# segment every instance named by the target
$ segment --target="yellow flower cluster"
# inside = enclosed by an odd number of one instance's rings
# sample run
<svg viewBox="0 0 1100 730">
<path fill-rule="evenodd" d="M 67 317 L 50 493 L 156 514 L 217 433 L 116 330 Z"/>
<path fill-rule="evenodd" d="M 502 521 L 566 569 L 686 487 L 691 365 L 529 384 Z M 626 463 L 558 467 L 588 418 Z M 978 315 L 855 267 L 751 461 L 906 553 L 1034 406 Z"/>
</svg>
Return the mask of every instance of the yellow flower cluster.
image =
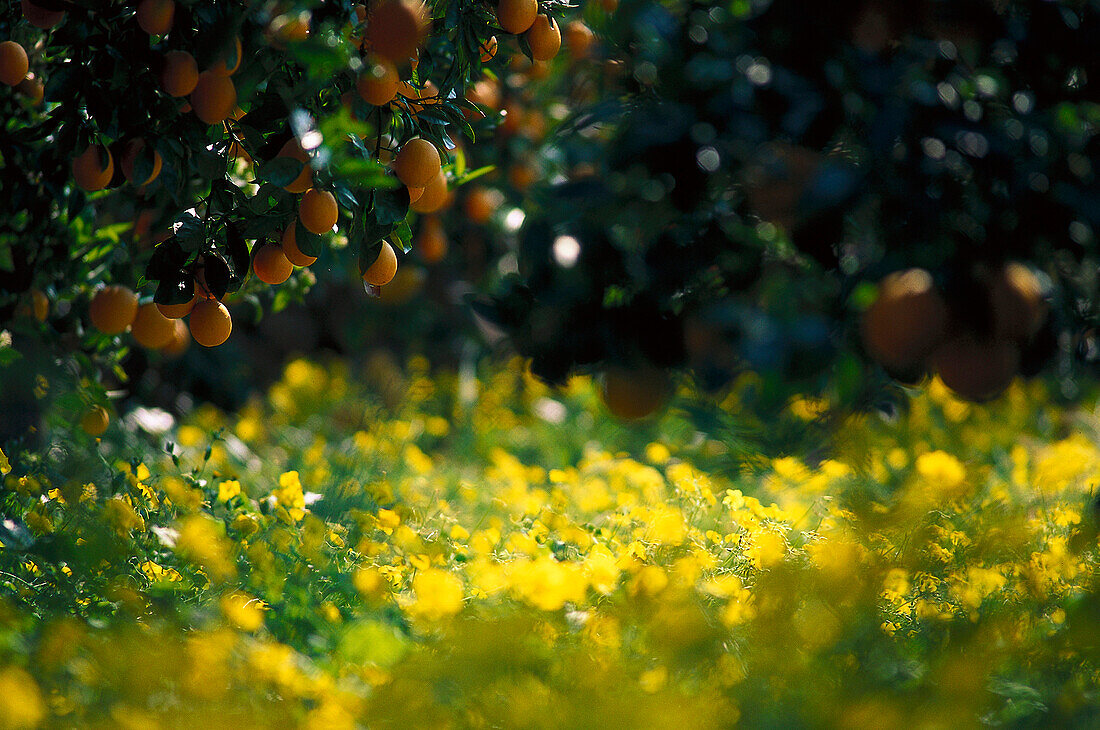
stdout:
<svg viewBox="0 0 1100 730">
<path fill-rule="evenodd" d="M 935 383 L 894 420 L 864 414 L 839 425 L 826 448 L 794 448 L 782 454 L 751 453 L 696 430 L 675 412 L 640 428 L 624 428 L 602 415 L 593 383 L 579 377 L 561 391 L 548 391 L 514 362 L 480 379 L 435 373 L 419 358 L 403 369 L 376 357 L 362 374 L 300 360 L 290 364 L 265 401 L 253 400 L 236 415 L 200 408 L 179 430 L 172 459 L 150 449 L 112 465 L 48 464 L 39 456 L 14 454 L 3 484 L 13 512 L 0 553 L 0 627 L 9 638 L 0 660 L 0 727 L 190 727 L 196 724 L 293 727 L 730 727 L 740 721 L 787 726 L 969 726 L 980 722 L 1073 726 L 1099 713 L 1100 655 L 1096 638 L 1098 529 L 1093 490 L 1100 457 L 1100 421 L 1048 404 L 1039 386 L 1012 389 L 1002 404 L 980 407 L 959 403 Z M 801 399 L 780 415 L 801 432 L 828 408 L 820 399 Z M 735 387 L 723 404 L 732 418 L 755 418 Z M 408 387 L 406 400 L 391 398 L 395 382 Z"/>
</svg>

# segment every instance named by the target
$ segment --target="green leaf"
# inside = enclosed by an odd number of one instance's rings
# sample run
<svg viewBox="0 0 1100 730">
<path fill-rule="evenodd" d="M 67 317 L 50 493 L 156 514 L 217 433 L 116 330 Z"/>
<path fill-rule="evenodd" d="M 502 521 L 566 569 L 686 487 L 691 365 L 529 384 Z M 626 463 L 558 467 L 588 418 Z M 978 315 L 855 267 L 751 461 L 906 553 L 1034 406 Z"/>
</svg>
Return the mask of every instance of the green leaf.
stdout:
<svg viewBox="0 0 1100 730">
<path fill-rule="evenodd" d="M 381 226 L 395 224 L 407 217 L 410 203 L 408 189 L 403 185 L 396 188 L 377 190 L 375 194 L 375 203 L 372 211 L 374 220 Z"/>
<path fill-rule="evenodd" d="M 257 177 L 280 187 L 285 187 L 299 176 L 303 169 L 303 163 L 289 156 L 282 156 L 273 159 L 263 164 L 257 172 Z"/>
<path fill-rule="evenodd" d="M 9 346 L 0 347 L 0 367 L 6 367 L 17 361 L 23 357 L 19 351 Z"/>
<path fill-rule="evenodd" d="M 197 251 L 205 244 L 206 240 L 205 222 L 192 211 L 185 211 L 174 224 L 175 238 L 180 247 L 185 251 Z"/>
<path fill-rule="evenodd" d="M 295 219 L 295 242 L 301 252 L 305 255 L 315 257 L 319 256 L 324 247 L 324 242 L 321 236 L 310 231 L 304 227 L 299 219 Z"/>
</svg>

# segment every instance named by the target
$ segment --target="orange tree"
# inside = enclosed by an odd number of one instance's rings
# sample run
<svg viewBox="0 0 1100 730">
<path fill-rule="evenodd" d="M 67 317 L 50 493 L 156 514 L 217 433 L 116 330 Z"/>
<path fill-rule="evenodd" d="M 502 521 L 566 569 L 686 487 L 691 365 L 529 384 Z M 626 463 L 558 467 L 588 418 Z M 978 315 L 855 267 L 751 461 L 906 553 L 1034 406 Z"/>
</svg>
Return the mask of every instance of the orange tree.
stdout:
<svg viewBox="0 0 1100 730">
<path fill-rule="evenodd" d="M 375 296 L 390 281 L 411 244 L 410 216 L 444 206 L 452 188 L 478 172 L 465 169 L 455 141 L 464 136 L 470 144 L 495 128 L 499 115 L 466 99 L 468 88 L 488 72 L 484 64 L 497 53 L 532 53 L 527 34 L 542 54 L 568 5 L 557 0 L 493 3 L 469 0 L 318 2 L 28 0 L 5 5 L 0 17 L 0 166 L 4 209 L 0 216 L 0 320 L 6 333 L 0 352 L 4 366 L 24 357 L 34 366 L 9 369 L 8 384 L 26 378 L 24 391 L 44 393 L 59 379 L 75 382 L 60 410 L 70 419 L 106 403 L 103 382 L 121 375 L 120 363 L 133 343 L 176 354 L 191 340 L 214 347 L 231 336 L 232 316 L 221 300 L 249 303 L 257 313 L 279 308 L 308 289 L 317 276 L 307 268 L 330 248 L 345 249 L 344 261 L 357 261 L 366 290 Z M 516 37 L 499 27 L 498 9 Z"/>
<path fill-rule="evenodd" d="M 759 397 L 782 408 L 794 388 L 823 392 L 848 405 L 872 402 L 892 376 L 907 384 L 935 372 L 959 395 L 976 401 L 996 397 L 1016 375 L 1054 374 L 1063 395 L 1073 396 L 1096 359 L 1096 224 L 1100 221 L 1097 55 L 1100 4 L 1092 1 L 936 0 L 899 4 L 865 0 L 820 4 L 783 0 L 720 3 L 626 0 L 608 22 L 594 23 L 605 62 L 598 98 L 558 126 L 553 155 L 542 156 L 550 183 L 527 197 L 523 230 L 513 241 L 518 272 L 500 281 L 495 295 L 477 300 L 476 310 L 505 329 L 539 375 L 556 382 L 578 369 L 631 372 L 652 385 L 649 366 L 691 368 L 704 385 L 719 385 L 747 366 L 763 374 Z M 491 201 L 471 195 L 463 212 L 467 220 L 488 218 Z M 507 213 L 496 217 L 498 239 L 508 242 Z M 518 177 L 496 190 L 511 200 Z"/>
</svg>

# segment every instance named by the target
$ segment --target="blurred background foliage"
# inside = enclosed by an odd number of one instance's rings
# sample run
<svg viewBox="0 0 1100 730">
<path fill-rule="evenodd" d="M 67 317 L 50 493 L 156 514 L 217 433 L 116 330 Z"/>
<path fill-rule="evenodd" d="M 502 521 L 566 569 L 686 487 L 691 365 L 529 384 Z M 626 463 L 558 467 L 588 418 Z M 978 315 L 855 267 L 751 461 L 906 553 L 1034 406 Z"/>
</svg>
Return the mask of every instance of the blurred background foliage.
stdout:
<svg viewBox="0 0 1100 730">
<path fill-rule="evenodd" d="M 483 62 L 479 43 L 497 29 L 488 4 L 456 0 L 432 4 L 435 24 L 409 81 L 440 93 L 434 105 L 393 104 L 384 109 L 344 102 L 358 62 L 351 3 L 265 3 L 246 15 L 233 3 L 178 6 L 188 30 L 151 44 L 119 4 L 78 3 L 33 55 L 32 71 L 45 80 L 45 108 L 5 90 L 4 195 L 14 202 L 0 238 L 2 310 L 18 352 L 32 362 L 71 358 L 57 371 L 91 403 L 127 396 L 178 409 L 194 395 L 232 407 L 288 354 L 320 348 L 355 356 L 374 343 L 448 364 L 494 352 L 519 352 L 539 377 L 558 384 L 574 372 L 611 373 L 635 399 L 648 388 L 658 404 L 670 388 L 657 370 L 671 370 L 714 392 L 748 369 L 762 374 L 762 401 L 778 412 L 798 392 L 825 396 L 839 409 L 905 400 L 889 376 L 911 384 L 931 371 L 988 370 L 991 382 L 956 389 L 975 400 L 997 395 L 1015 374 L 1053 378 L 1056 397 L 1079 398 L 1099 351 L 1094 341 L 1097 186 L 1097 4 L 1090 0 L 929 0 L 905 5 L 857 0 L 810 8 L 794 1 L 550 3 L 542 8 L 560 19 L 563 49 L 552 61 L 532 62 L 525 38 L 496 32 L 499 53 Z M 153 256 L 199 267 L 217 258 L 238 328 L 221 350 L 190 349 L 180 360 L 129 347 L 128 339 L 95 334 L 83 325 L 88 296 L 100 281 L 155 285 Z M 278 188 L 287 172 L 277 151 L 313 130 L 322 133 L 313 164 L 318 180 L 333 184 L 344 210 L 335 235 L 307 244 L 320 260 L 275 289 L 248 275 L 238 235 L 260 244 L 293 222 L 294 201 Z M 928 271 L 945 323 L 940 337 L 966 348 L 893 366 L 868 349 L 859 325 L 884 275 L 916 266 Z M 194 44 L 205 63 L 229 49 L 235 33 L 243 40 L 244 62 L 234 77 L 242 116 L 230 127 L 241 140 L 201 123 L 155 92 L 156 53 Z M 155 134 L 166 165 L 159 182 L 89 197 L 68 183 L 68 157 L 92 136 L 119 140 Z M 431 214 L 406 209 L 378 157 L 414 133 L 433 140 L 442 151 L 451 193 Z M 1003 334 L 994 289 L 1005 264 L 1022 263 L 1042 309 L 1041 326 L 1009 339 Z M 354 262 L 378 251 L 381 226 L 404 248 L 398 277 L 375 299 L 359 294 Z M 50 311 L 44 326 L 27 317 L 31 289 L 46 293 Z M 14 38 L 34 40 L 14 4 L 3 17 Z M 33 376 L 12 371 L 23 409 L 32 407 Z M 294 21 L 307 24 L 308 33 L 285 44 L 274 30 Z M 80 45 L 91 62 L 76 74 L 65 50 Z M 175 236 L 152 247 L 156 238 L 175 220 Z"/>
</svg>

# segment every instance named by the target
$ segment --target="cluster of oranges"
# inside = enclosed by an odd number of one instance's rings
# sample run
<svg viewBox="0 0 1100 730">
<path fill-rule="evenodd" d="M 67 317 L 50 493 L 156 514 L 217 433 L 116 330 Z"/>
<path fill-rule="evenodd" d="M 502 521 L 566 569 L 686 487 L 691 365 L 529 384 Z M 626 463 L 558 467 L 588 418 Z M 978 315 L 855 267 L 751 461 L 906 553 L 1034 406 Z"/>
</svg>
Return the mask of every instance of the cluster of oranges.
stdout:
<svg viewBox="0 0 1100 730">
<path fill-rule="evenodd" d="M 903 380 L 913 380 L 931 370 L 960 397 L 974 401 L 990 400 L 1007 389 L 1019 371 L 1022 351 L 1035 339 L 1046 321 L 1048 310 L 1040 280 L 1032 270 L 1018 262 L 1010 262 L 991 270 L 977 270 L 972 286 L 966 286 L 966 293 L 947 299 L 937 287 L 931 273 L 924 269 L 914 268 L 889 274 L 879 283 L 877 297 L 863 315 L 862 336 L 867 352 L 892 375 Z"/>
</svg>

